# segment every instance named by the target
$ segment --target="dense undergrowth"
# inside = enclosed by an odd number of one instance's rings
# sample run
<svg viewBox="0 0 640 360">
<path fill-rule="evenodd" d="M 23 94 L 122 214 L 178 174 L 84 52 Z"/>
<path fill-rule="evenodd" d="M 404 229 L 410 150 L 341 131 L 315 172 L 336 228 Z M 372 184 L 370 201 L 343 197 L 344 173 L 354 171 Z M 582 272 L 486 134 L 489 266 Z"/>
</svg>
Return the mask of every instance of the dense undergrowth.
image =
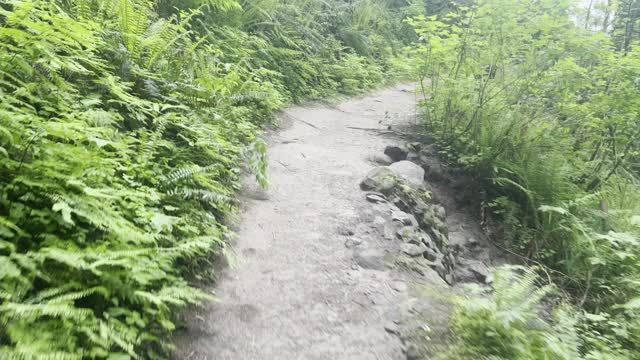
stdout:
<svg viewBox="0 0 640 360">
<path fill-rule="evenodd" d="M 421 41 L 412 49 L 414 65 L 423 87 L 425 127 L 437 140 L 442 156 L 475 176 L 485 197 L 482 206 L 497 222 L 503 246 L 524 258 L 555 284 L 536 290 L 544 282 L 527 270 L 501 270 L 489 299 L 472 299 L 461 304 L 453 324 L 455 340 L 452 358 L 531 359 L 640 359 L 640 50 L 637 30 L 640 1 L 591 2 L 589 10 L 580 12 L 568 1 L 546 0 L 479 0 L 467 7 L 453 7 L 441 14 L 411 18 L 408 22 L 415 27 Z M 560 320 L 549 314 L 547 322 L 540 322 L 540 310 L 557 307 Z M 543 296 L 552 286 L 556 288 L 556 296 Z"/>
<path fill-rule="evenodd" d="M 287 1 L 173 0 L 7 0 L 0 3 L 0 359 L 165 358 L 171 348 L 166 336 L 174 327 L 175 311 L 208 297 L 189 282 L 206 276 L 212 254 L 225 254 L 225 241 L 230 234 L 224 225 L 225 216 L 234 210 L 240 170 L 245 164 L 256 173 L 257 181 L 266 186 L 265 144 L 255 137 L 260 126 L 269 122 L 274 111 L 296 100 L 362 92 L 400 74 L 396 51 L 412 36 L 409 27 L 400 21 L 411 10 L 402 4 L 372 0 L 350 2 L 303 0 Z"/>
<path fill-rule="evenodd" d="M 535 359 L 640 359 L 640 50 L 638 46 L 639 0 L 593 1 L 588 11 L 577 12 L 569 1 L 541 0 L 417 1 L 383 0 L 244 0 L 7 0 L 0 2 L 0 359 L 163 358 L 172 350 L 166 336 L 173 330 L 176 311 L 208 297 L 191 283 L 208 276 L 213 255 L 225 255 L 228 232 L 223 219 L 236 208 L 235 194 L 243 165 L 255 172 L 257 182 L 267 187 L 264 143 L 255 136 L 277 110 L 292 102 L 360 93 L 412 69 L 421 80 L 426 129 L 436 138 L 444 158 L 474 174 L 485 195 L 483 207 L 499 225 L 503 245 L 537 269 L 515 268 L 497 270 L 493 289 L 459 305 L 453 321 L 454 341 L 450 358 Z M 406 43 L 416 40 L 407 57 L 401 54 Z"/>
</svg>

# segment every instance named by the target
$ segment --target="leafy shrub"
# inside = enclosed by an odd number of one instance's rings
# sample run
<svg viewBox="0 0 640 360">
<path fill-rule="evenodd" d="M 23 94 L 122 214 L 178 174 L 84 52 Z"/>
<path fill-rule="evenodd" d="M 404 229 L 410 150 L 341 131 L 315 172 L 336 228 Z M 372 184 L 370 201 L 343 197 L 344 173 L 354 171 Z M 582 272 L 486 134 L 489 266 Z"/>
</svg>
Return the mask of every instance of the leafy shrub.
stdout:
<svg viewBox="0 0 640 360">
<path fill-rule="evenodd" d="M 616 51 L 609 36 L 577 28 L 569 2 L 545 1 L 478 1 L 470 7 L 459 7 L 451 14 L 431 17 L 419 16 L 408 20 L 421 38 L 412 51 L 414 72 L 421 81 L 424 100 L 422 104 L 426 129 L 434 135 L 446 160 L 476 175 L 488 196 L 483 204 L 502 225 L 503 245 L 534 263 L 546 266 L 558 286 L 571 295 L 568 300 L 587 312 L 618 323 L 614 326 L 603 321 L 583 321 L 586 330 L 579 333 L 585 343 L 609 344 L 605 348 L 637 354 L 638 342 L 630 341 L 638 332 L 637 312 L 628 310 L 627 304 L 639 296 L 640 229 L 634 220 L 640 215 L 637 195 L 640 183 L 637 167 L 640 153 L 638 113 L 640 92 L 637 82 L 640 60 L 638 48 L 627 46 L 625 51 Z M 590 346 L 580 348 L 582 357 L 590 354 Z"/>
<path fill-rule="evenodd" d="M 502 267 L 495 270 L 492 289 L 475 287 L 472 296 L 461 300 L 457 305 L 452 322 L 452 329 L 455 335 L 450 351 L 445 357 L 453 359 L 573 359 L 580 358 L 578 351 L 579 342 L 575 326 L 576 321 L 569 310 L 558 309 L 551 315 L 545 313 L 544 301 L 554 291 L 551 285 L 539 287 L 539 279 L 534 270 L 520 267 Z"/>
<path fill-rule="evenodd" d="M 453 340 L 448 351 L 441 356 L 446 359 L 618 359 L 638 359 L 638 353 L 630 349 L 638 338 L 637 326 L 637 306 L 632 304 L 625 306 L 626 310 L 617 315 L 581 313 L 562 302 L 554 285 L 544 285 L 535 269 L 516 266 L 504 266 L 494 270 L 494 281 L 491 287 L 468 286 L 468 295 L 457 300 L 451 325 Z"/>
<path fill-rule="evenodd" d="M 242 144 L 252 140 L 254 126 L 246 123 L 243 129 L 230 121 L 217 120 L 212 108 L 197 109 L 187 92 L 180 94 L 162 84 L 163 79 L 150 75 L 155 66 L 146 67 L 156 55 L 157 38 L 173 38 L 187 31 L 183 24 L 160 19 L 138 18 L 116 25 L 122 30 L 120 38 L 100 31 L 98 25 L 78 13 L 75 18 L 47 1 L 15 2 L 2 10 L 4 26 L 0 29 L 2 65 L 0 117 L 4 135 L 0 208 L 0 261 L 2 268 L 0 320 L 3 325 L 1 351 L 7 358 L 30 358 L 52 353 L 61 358 L 100 358 L 120 354 L 132 357 L 152 357 L 168 349 L 161 342 L 163 334 L 173 329 L 173 310 L 206 298 L 205 294 L 186 283 L 187 268 L 179 267 L 223 248 L 225 230 L 220 217 L 234 207 L 232 199 Z M 144 3 L 121 2 L 104 15 L 106 25 L 117 13 L 132 11 L 144 14 Z M 191 89 L 200 78 L 184 78 L 180 86 Z M 118 54 L 108 42 L 118 38 L 124 43 Z"/>
<path fill-rule="evenodd" d="M 246 162 L 260 184 L 267 187 L 265 143 L 255 137 L 261 125 L 271 120 L 274 112 L 289 102 L 311 96 L 326 96 L 341 89 L 354 93 L 382 82 L 381 64 L 387 60 L 363 56 L 336 40 L 336 30 L 312 21 L 329 3 L 317 1 L 273 2 L 199 1 L 91 0 L 7 0 L 0 7 L 0 357 L 9 359 L 164 358 L 172 348 L 166 337 L 173 328 L 176 311 L 210 297 L 192 285 L 190 281 L 208 277 L 212 254 L 224 254 L 229 233 L 224 224 L 226 215 L 235 210 L 241 165 Z M 325 74 L 337 63 L 343 71 L 340 84 Z M 383 11 L 378 17 L 395 19 Z"/>
<path fill-rule="evenodd" d="M 382 71 L 378 65 L 372 62 L 367 62 L 367 59 L 356 55 L 347 55 L 338 63 L 331 67 L 331 76 L 338 85 L 341 92 L 345 94 L 357 94 L 365 90 L 369 89 L 383 81 L 383 76 Z"/>
</svg>

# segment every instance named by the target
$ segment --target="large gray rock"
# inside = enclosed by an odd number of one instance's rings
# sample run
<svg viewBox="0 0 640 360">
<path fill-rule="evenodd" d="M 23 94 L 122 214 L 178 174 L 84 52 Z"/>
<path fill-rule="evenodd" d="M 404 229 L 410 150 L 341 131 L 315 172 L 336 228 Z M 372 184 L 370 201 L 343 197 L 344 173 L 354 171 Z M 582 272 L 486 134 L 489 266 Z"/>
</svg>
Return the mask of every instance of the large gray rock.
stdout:
<svg viewBox="0 0 640 360">
<path fill-rule="evenodd" d="M 424 170 L 426 174 L 425 179 L 434 182 L 438 182 L 442 181 L 446 179 L 446 173 L 444 168 L 438 160 L 434 158 L 424 156 L 420 156 L 418 160 Z"/>
<path fill-rule="evenodd" d="M 399 161 L 406 160 L 408 152 L 405 148 L 398 146 L 387 146 L 384 151 L 384 154 L 388 156 L 394 161 Z"/>
<path fill-rule="evenodd" d="M 380 165 L 389 165 L 393 163 L 394 161 L 391 157 L 385 154 L 376 154 L 372 156 L 371 157 L 371 161 L 372 161 Z"/>
<path fill-rule="evenodd" d="M 424 180 L 424 170 L 418 165 L 412 162 L 408 161 L 401 161 L 391 164 L 388 168 L 398 177 L 405 181 L 410 185 L 415 188 L 423 188 Z"/>
<path fill-rule="evenodd" d="M 360 186 L 362 190 L 371 190 L 384 193 L 391 189 L 395 186 L 397 181 L 395 173 L 388 167 L 384 166 L 373 168 L 368 174 L 365 179 L 361 182 Z"/>
</svg>

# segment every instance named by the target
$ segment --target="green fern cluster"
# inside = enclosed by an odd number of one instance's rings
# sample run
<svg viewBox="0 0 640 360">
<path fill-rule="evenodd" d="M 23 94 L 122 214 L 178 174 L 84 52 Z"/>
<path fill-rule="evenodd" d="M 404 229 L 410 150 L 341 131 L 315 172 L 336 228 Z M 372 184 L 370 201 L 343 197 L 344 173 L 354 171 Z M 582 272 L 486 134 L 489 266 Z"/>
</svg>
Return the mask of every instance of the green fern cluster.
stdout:
<svg viewBox="0 0 640 360">
<path fill-rule="evenodd" d="M 550 314 L 551 303 L 545 304 L 553 290 L 550 285 L 540 286 L 537 273 L 531 269 L 519 267 L 501 267 L 494 272 L 494 282 L 491 289 L 473 288 L 472 295 L 459 300 L 452 322 L 452 329 L 455 335 L 449 351 L 444 357 L 448 359 L 502 359 L 506 360 L 517 359 L 539 359 L 572 360 L 581 358 L 578 350 L 580 343 L 576 328 L 576 319 L 570 310 L 558 308 Z"/>
<path fill-rule="evenodd" d="M 588 313 L 580 351 L 584 357 L 594 349 L 608 348 L 603 358 L 620 357 L 639 352 L 640 314 L 633 303 L 640 295 L 640 211 L 639 203 L 640 175 L 637 165 L 640 161 L 640 123 L 638 119 L 640 91 L 637 80 L 640 73 L 640 49 L 633 45 L 625 51 L 614 51 L 613 40 L 606 35 L 578 28 L 569 2 L 544 0 L 538 1 L 478 0 L 471 7 L 457 7 L 448 15 L 414 17 L 410 21 L 420 38 L 412 53 L 415 74 L 421 79 L 424 98 L 422 105 L 427 130 L 433 134 L 444 158 L 474 175 L 483 198 L 478 201 L 497 235 L 505 241 L 501 244 L 531 264 L 542 264 L 547 268 L 556 284 L 570 295 L 569 301 Z"/>
<path fill-rule="evenodd" d="M 193 109 L 181 93 L 164 89 L 152 60 L 164 52 L 159 39 L 176 38 L 189 32 L 185 25 L 173 20 L 153 20 L 147 3 L 124 1 L 100 8 L 101 22 L 89 20 L 83 12 L 104 4 L 79 4 L 68 12 L 48 1 L 15 1 L 2 8 L 3 25 L 0 29 L 1 85 L 0 124 L 3 129 L 0 196 L 0 295 L 1 351 L 4 358 L 39 358 L 103 358 L 119 354 L 130 358 L 151 357 L 167 350 L 162 344 L 162 336 L 173 328 L 174 309 L 202 300 L 206 295 L 190 286 L 185 279 L 188 269 L 178 267 L 224 246 L 220 217 L 231 208 L 242 144 L 252 140 L 252 124 L 241 131 L 230 121 L 215 120 L 215 109 Z M 155 83 L 157 94 L 149 95 L 144 82 Z M 109 46 L 115 40 L 121 41 L 121 48 Z M 193 87 L 196 78 L 185 80 Z M 194 170 L 180 172 L 179 167 Z"/>
<path fill-rule="evenodd" d="M 607 313 L 593 314 L 579 311 L 565 302 L 555 286 L 546 284 L 539 275 L 541 269 L 528 268 L 517 266 L 504 266 L 494 270 L 494 282 L 491 287 L 468 286 L 467 296 L 457 299 L 451 326 L 453 337 L 448 350 L 439 357 L 443 359 L 558 359 L 621 360 L 638 359 L 638 353 L 632 349 L 639 338 L 637 316 L 633 315 L 639 306 L 637 300 L 624 306 L 625 312 L 613 315 Z"/>
<path fill-rule="evenodd" d="M 224 224 L 225 216 L 234 210 L 242 163 L 256 173 L 257 182 L 266 187 L 266 145 L 255 137 L 261 125 L 289 101 L 330 95 L 339 91 L 354 93 L 381 84 L 394 52 L 387 50 L 404 41 L 387 31 L 391 43 L 375 45 L 377 50 L 359 52 L 338 38 L 339 30 L 357 19 L 363 41 L 384 32 L 367 30 L 367 24 L 398 19 L 379 8 L 376 16 L 344 15 L 339 29 L 318 21 L 325 13 L 338 13 L 341 2 L 307 1 L 280 2 L 271 0 L 238 2 L 231 0 L 200 1 L 94 0 L 5 0 L 0 7 L 0 359 L 129 359 L 166 357 L 171 348 L 166 335 L 173 330 L 176 311 L 209 297 L 189 283 L 207 276 L 211 255 L 224 252 L 229 233 Z M 361 6 L 377 7 L 371 1 Z"/>
<path fill-rule="evenodd" d="M 299 101 L 305 98 L 320 98 L 330 96 L 338 92 L 349 94 L 359 93 L 383 83 L 379 71 L 395 69 L 392 59 L 400 54 L 403 45 L 414 38 L 413 34 L 401 35 L 392 27 L 381 24 L 401 24 L 402 14 L 396 12 L 407 4 L 392 4 L 382 0 L 376 1 L 362 0 L 348 4 L 342 1 L 299 0 L 288 2 L 269 0 L 254 1 L 240 1 L 240 8 L 224 13 L 207 14 L 206 19 L 198 19 L 198 27 L 208 35 L 208 39 L 223 53 L 223 57 L 235 63 L 242 63 L 252 69 L 261 69 L 261 74 L 277 87 L 287 101 Z M 351 37 L 343 36 L 345 32 L 352 33 Z M 216 24 L 225 24 L 221 28 Z"/>
</svg>

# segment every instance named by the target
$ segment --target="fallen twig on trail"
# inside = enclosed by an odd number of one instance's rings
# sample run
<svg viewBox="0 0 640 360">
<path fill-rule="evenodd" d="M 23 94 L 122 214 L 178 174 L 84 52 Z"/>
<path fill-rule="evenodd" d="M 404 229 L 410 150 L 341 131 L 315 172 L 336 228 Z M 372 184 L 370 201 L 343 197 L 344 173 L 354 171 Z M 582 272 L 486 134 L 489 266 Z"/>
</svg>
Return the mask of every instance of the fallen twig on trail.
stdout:
<svg viewBox="0 0 640 360">
<path fill-rule="evenodd" d="M 299 121 L 305 124 L 318 130 L 322 130 L 319 128 L 315 125 L 311 123 L 301 119 L 297 117 L 292 115 L 285 112 L 281 113 L 286 116 L 291 118 L 292 120 Z"/>
<path fill-rule="evenodd" d="M 390 129 L 371 128 L 367 128 L 357 127 L 347 126 L 348 129 L 353 129 L 357 130 L 370 131 L 377 132 L 382 134 L 387 133 L 391 133 L 399 135 L 409 135 L 406 133 Z"/>
<path fill-rule="evenodd" d="M 276 161 L 289 171 L 294 172 L 296 171 L 294 170 L 293 170 L 289 167 L 290 166 L 278 160 Z"/>
</svg>

